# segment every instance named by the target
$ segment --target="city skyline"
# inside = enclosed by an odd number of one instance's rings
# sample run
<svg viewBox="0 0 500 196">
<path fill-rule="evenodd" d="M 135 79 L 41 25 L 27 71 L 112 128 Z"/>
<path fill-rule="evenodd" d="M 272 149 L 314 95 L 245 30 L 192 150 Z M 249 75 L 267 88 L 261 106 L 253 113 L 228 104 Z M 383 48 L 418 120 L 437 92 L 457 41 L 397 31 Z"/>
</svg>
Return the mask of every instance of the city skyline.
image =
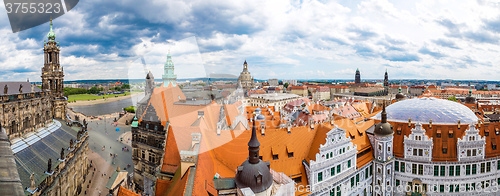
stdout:
<svg viewBox="0 0 500 196">
<path fill-rule="evenodd" d="M 137 5 L 130 1 L 121 3 L 111 2 L 85 1 L 80 3 L 73 9 L 64 15 L 54 19 L 54 30 L 61 45 L 61 64 L 64 68 L 67 80 L 124 78 L 141 79 L 146 74 L 137 70 L 151 69 L 157 78 L 170 48 L 179 79 L 185 78 L 204 77 L 209 73 L 220 73 L 238 75 L 244 60 L 248 61 L 248 67 L 256 79 L 352 79 L 357 68 L 361 70 L 361 78 L 382 79 L 384 70 L 388 69 L 390 79 L 443 79 L 466 80 L 495 80 L 500 68 L 494 67 L 500 60 L 496 55 L 500 49 L 497 45 L 500 31 L 500 15 L 496 11 L 499 4 L 486 1 L 443 3 L 428 1 L 411 2 L 367 1 L 356 2 L 344 1 L 323 3 L 316 1 L 288 2 L 193 2 L 189 3 L 178 1 L 164 2 L 154 2 Z M 0 24 L 3 37 L 3 51 L 0 57 L 0 78 L 4 81 L 38 81 L 43 58 L 42 45 L 49 27 L 48 23 L 17 33 L 11 33 L 5 9 L 1 9 L 4 23 Z M 141 55 L 147 62 L 147 67 L 136 64 Z"/>
</svg>

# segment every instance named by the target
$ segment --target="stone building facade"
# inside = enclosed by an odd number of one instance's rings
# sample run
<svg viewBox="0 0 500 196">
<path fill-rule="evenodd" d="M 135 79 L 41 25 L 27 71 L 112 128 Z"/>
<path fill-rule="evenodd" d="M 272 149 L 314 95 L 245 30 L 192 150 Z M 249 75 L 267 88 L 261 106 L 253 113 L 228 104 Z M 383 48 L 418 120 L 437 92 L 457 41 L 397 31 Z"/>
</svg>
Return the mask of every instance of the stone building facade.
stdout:
<svg viewBox="0 0 500 196">
<path fill-rule="evenodd" d="M 44 43 L 44 65 L 42 69 L 42 89 L 29 82 L 0 82 L 0 121 L 4 127 L 10 139 L 22 136 L 43 126 L 53 118 L 66 119 L 66 111 L 67 99 L 64 95 L 63 86 L 63 78 L 64 76 L 62 67 L 60 66 L 59 55 L 60 50 L 59 43 L 55 41 L 55 34 L 52 29 L 52 23 L 51 21 L 49 34 L 47 34 L 48 42 Z"/>
</svg>

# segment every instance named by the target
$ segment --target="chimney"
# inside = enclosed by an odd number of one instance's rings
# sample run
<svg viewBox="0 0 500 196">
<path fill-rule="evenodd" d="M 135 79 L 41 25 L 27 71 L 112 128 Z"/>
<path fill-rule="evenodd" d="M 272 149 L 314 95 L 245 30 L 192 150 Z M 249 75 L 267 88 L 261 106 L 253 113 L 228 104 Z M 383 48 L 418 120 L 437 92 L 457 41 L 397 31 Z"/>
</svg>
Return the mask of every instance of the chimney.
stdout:
<svg viewBox="0 0 500 196">
<path fill-rule="evenodd" d="M 429 122 L 429 128 L 432 128 L 432 119 L 430 119 Z"/>
<path fill-rule="evenodd" d="M 261 122 L 261 126 L 260 124 L 261 128 L 261 133 L 263 137 L 265 134 L 265 122 Z"/>
<path fill-rule="evenodd" d="M 195 148 L 194 147 L 195 144 L 199 144 L 200 142 L 201 137 L 201 133 L 191 133 L 192 138 L 192 142 L 191 147 Z"/>
</svg>

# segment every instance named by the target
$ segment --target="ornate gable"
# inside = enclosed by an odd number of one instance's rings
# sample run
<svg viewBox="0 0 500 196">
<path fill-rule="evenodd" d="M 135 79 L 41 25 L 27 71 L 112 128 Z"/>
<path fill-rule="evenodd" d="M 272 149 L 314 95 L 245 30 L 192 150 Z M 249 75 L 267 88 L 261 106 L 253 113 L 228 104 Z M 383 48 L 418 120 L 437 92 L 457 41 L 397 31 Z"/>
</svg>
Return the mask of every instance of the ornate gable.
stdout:
<svg viewBox="0 0 500 196">
<path fill-rule="evenodd" d="M 405 159 L 423 161 L 432 161 L 433 138 L 431 137 L 429 138 L 425 133 L 426 129 L 423 129 L 421 123 L 417 123 L 413 129 L 411 129 L 411 134 L 408 136 L 404 136 L 404 147 L 405 151 L 404 156 Z"/>
<path fill-rule="evenodd" d="M 481 137 L 481 135 L 479 135 L 479 130 L 475 128 L 475 125 L 471 124 L 470 123 L 469 128 L 469 129 L 465 131 L 465 135 L 461 138 L 458 138 L 457 145 L 457 151 L 458 155 L 457 156 L 459 161 L 467 161 L 480 160 L 484 159 L 485 155 L 485 137 Z"/>
</svg>

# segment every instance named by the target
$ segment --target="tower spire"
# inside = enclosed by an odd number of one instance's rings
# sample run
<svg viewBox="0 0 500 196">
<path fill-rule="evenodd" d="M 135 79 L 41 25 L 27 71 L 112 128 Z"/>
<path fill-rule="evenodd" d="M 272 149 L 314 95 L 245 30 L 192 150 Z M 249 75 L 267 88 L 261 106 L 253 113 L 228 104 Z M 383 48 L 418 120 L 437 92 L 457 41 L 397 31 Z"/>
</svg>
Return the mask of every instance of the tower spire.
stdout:
<svg viewBox="0 0 500 196">
<path fill-rule="evenodd" d="M 255 123 L 255 119 L 253 121 L 252 133 L 250 141 L 248 142 L 249 158 L 249 163 L 254 164 L 260 163 L 259 162 L 259 157 L 260 143 L 257 138 L 256 134 Z M 255 114 L 254 114 L 253 118 L 255 118 Z"/>
<path fill-rule="evenodd" d="M 383 104 L 383 110 L 381 114 L 381 123 L 387 123 L 387 119 L 386 106 L 385 101 Z"/>
</svg>

